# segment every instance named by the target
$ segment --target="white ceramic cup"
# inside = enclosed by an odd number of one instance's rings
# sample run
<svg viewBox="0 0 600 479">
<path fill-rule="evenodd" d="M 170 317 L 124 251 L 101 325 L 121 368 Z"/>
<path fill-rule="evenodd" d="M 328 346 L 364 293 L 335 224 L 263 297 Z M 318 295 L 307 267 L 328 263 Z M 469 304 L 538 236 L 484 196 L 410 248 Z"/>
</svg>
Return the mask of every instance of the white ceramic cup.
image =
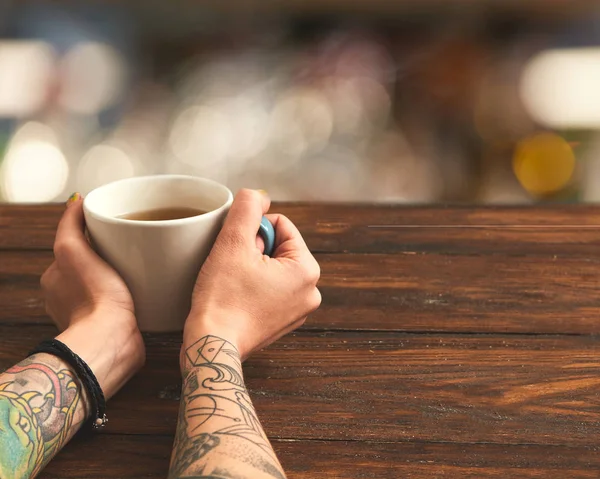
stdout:
<svg viewBox="0 0 600 479">
<path fill-rule="evenodd" d="M 86 196 L 83 205 L 87 227 L 94 247 L 101 257 L 116 269 L 125 281 L 134 299 L 136 317 L 141 330 L 154 332 L 182 330 L 191 305 L 191 296 L 196 277 L 214 242 L 233 200 L 232 192 L 226 187 L 214 181 L 202 178 L 176 175 L 165 175 L 125 179 L 99 187 Z M 159 221 L 143 221 L 124 219 L 118 216 L 141 211 L 170 207 L 189 207 L 209 211 L 201 215 L 179 219 Z"/>
</svg>

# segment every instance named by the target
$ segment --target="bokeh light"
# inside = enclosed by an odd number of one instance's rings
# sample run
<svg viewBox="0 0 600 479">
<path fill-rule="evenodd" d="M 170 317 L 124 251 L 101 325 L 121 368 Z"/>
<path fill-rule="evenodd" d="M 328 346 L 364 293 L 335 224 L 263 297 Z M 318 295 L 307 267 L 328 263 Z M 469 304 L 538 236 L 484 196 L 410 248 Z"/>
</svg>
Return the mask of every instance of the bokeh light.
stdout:
<svg viewBox="0 0 600 479">
<path fill-rule="evenodd" d="M 359 135 L 364 133 L 366 129 L 371 129 L 378 125 L 385 124 L 389 116 L 391 108 L 391 98 L 385 87 L 381 83 L 365 77 L 351 78 L 343 78 L 331 77 L 325 82 L 327 94 L 329 98 L 334 117 L 336 129 L 341 133 Z"/>
<path fill-rule="evenodd" d="M 205 105 L 189 107 L 178 115 L 175 121 L 169 137 L 169 144 L 174 155 L 181 161 L 190 165 L 203 166 L 209 166 L 223 160 L 229 153 L 235 138 L 232 133 L 227 117 L 218 107 Z"/>
<path fill-rule="evenodd" d="M 308 151 L 319 151 L 325 147 L 332 133 L 333 127 L 333 115 L 327 98 L 317 90 L 301 87 L 288 89 L 278 100 L 272 112 L 270 129 L 271 141 L 275 143 L 279 149 L 292 156 L 299 156 Z"/>
<path fill-rule="evenodd" d="M 366 178 L 363 163 L 358 155 L 349 149 L 335 145 L 330 145 L 317 155 L 305 166 L 306 170 L 302 172 L 302 179 L 304 180 L 300 186 L 304 191 L 304 195 L 311 199 L 319 197 L 325 190 L 329 201 L 358 201 L 366 199 L 364 189 Z"/>
<path fill-rule="evenodd" d="M 215 17 L 205 15 L 211 8 L 194 4 L 185 9 L 164 10 L 152 4 L 130 8 L 120 5 L 82 5 L 76 9 L 56 2 L 41 8 L 20 7 L 18 1 L 0 24 L 0 201 L 62 200 L 73 188 L 86 192 L 106 182 L 135 175 L 178 173 L 212 178 L 235 190 L 242 187 L 265 188 L 279 201 L 360 201 L 422 203 L 451 202 L 524 203 L 535 201 L 596 201 L 598 194 L 600 118 L 600 30 L 580 23 L 585 18 L 595 25 L 600 21 L 600 7 L 583 8 L 569 19 L 560 16 L 553 1 L 533 15 L 517 15 L 519 1 L 505 16 L 481 15 L 470 29 L 473 9 L 465 8 L 448 20 L 434 8 L 424 8 L 417 18 L 403 11 L 389 17 L 378 7 L 378 15 L 327 15 L 327 19 L 290 14 L 240 17 L 235 22 L 225 10 Z M 578 163 L 561 136 L 579 140 Z M 491 2 L 490 12 L 507 2 Z M 542 11 L 551 13 L 552 21 L 546 22 Z"/>
<path fill-rule="evenodd" d="M 9 201 L 30 203 L 51 201 L 64 191 L 69 172 L 69 166 L 58 144 L 56 136 L 51 128 L 40 123 L 30 122 L 22 126 L 17 132 L 10 143 L 0 171 L 4 195 Z"/>
<path fill-rule="evenodd" d="M 542 133 L 522 140 L 517 146 L 513 161 L 513 166 L 515 174 L 522 186 L 530 193 L 539 196 L 548 195 L 562 190 L 569 182 L 574 173 L 576 161 L 574 153 L 568 142 L 560 136 L 550 133 Z"/>
<path fill-rule="evenodd" d="M 47 43 L 39 41 L 15 41 L 1 40 L 0 45 L 0 117 L 23 117 L 34 113 L 39 110 L 47 99 L 53 82 L 55 55 L 52 47 Z"/>
<path fill-rule="evenodd" d="M 234 132 L 235 140 L 230 143 L 230 149 L 229 153 L 234 159 L 243 160 L 254 157 L 267 147 L 268 139 L 268 130 L 269 114 L 260 98 L 255 98 L 251 92 L 243 92 L 240 95 L 225 103 L 222 110 L 227 117 L 229 126 L 232 132 Z"/>
<path fill-rule="evenodd" d="M 66 54 L 60 65 L 60 70 L 62 77 L 62 85 L 59 100 L 60 106 L 72 112 L 82 114 L 95 114 L 115 104 L 123 92 L 127 69 L 124 60 L 117 50 L 109 45 L 96 42 L 84 42 L 76 45 Z"/>
<path fill-rule="evenodd" d="M 123 149 L 111 144 L 100 144 L 92 147 L 83 157 L 77 171 L 77 181 L 76 190 L 84 194 L 86 194 L 97 187 L 110 182 L 134 176 L 135 172 L 135 166 L 133 161 Z"/>
<path fill-rule="evenodd" d="M 554 128 L 600 128 L 600 48 L 583 48 L 545 51 L 533 58 L 523 73 L 521 84 L 521 96 L 531 115 L 541 123 Z"/>
</svg>

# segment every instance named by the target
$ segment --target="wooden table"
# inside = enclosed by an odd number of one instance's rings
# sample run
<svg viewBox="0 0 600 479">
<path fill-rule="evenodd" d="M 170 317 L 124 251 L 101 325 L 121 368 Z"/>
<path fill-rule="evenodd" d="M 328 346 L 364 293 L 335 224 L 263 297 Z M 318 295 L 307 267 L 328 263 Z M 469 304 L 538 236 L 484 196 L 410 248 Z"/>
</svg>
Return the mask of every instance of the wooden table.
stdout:
<svg viewBox="0 0 600 479">
<path fill-rule="evenodd" d="M 247 382 L 261 419 L 291 479 L 336 478 L 600 478 L 600 342 L 593 336 L 599 332 L 600 210 L 590 207 L 522 208 L 407 208 L 376 206 L 278 205 L 273 209 L 285 213 L 297 223 L 321 265 L 323 305 L 298 332 L 283 339 L 249 360 L 245 367 Z M 148 359 L 146 368 L 109 403 L 111 422 L 103 434 L 74 440 L 42 474 L 42 478 L 165 478 L 176 420 L 180 384 L 177 365 L 178 335 L 147 336 Z M 54 334 L 41 302 L 37 279 L 52 259 L 51 246 L 61 206 L 0 206 L 0 369 L 19 361 L 30 347 Z"/>
</svg>

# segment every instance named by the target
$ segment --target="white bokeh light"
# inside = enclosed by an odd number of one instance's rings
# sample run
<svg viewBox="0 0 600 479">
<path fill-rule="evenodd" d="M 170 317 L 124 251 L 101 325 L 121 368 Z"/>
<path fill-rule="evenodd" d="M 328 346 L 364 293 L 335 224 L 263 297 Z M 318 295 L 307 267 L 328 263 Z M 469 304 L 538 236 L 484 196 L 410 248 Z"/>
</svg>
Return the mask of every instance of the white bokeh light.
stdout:
<svg viewBox="0 0 600 479">
<path fill-rule="evenodd" d="M 123 91 L 126 75 L 126 64 L 120 53 L 109 45 L 95 42 L 85 42 L 77 45 L 67 53 L 61 63 L 62 87 L 58 103 L 64 108 L 70 111 L 81 114 L 96 114 L 117 102 Z"/>
<path fill-rule="evenodd" d="M 114 145 L 106 144 L 98 144 L 89 149 L 82 159 L 77 172 L 77 190 L 85 194 L 100 186 L 117 180 L 131 177 L 135 175 L 135 166 L 133 161 L 127 153 L 122 149 Z"/>
<path fill-rule="evenodd" d="M 230 150 L 230 155 L 236 159 L 243 160 L 254 156 L 261 152 L 266 146 L 268 141 L 268 127 L 269 117 L 268 113 L 259 99 L 252 98 L 251 94 L 242 94 L 227 103 L 224 107 L 224 111 L 228 118 L 231 130 L 235 132 L 235 141 L 231 143 Z"/>
<path fill-rule="evenodd" d="M 51 201 L 63 192 L 69 173 L 69 166 L 63 154 L 58 146 L 54 132 L 48 126 L 38 123 L 31 122 L 22 126 L 16 133 L 10 143 L 0 171 L 0 176 L 5 197 L 10 202 L 34 203 Z"/>
<path fill-rule="evenodd" d="M 229 153 L 232 144 L 235 140 L 232 136 L 231 126 L 226 115 L 216 106 L 201 105 L 189 107 L 178 115 L 173 125 L 169 138 L 169 144 L 173 153 L 178 160 L 194 166 L 207 166 L 223 161 Z"/>
<path fill-rule="evenodd" d="M 331 103 L 336 129 L 343 133 L 347 133 L 365 136 L 375 123 L 382 123 L 388 119 L 391 109 L 391 98 L 384 85 L 368 77 L 348 78 L 331 77 L 326 82 L 326 91 Z"/>
<path fill-rule="evenodd" d="M 523 73 L 520 84 L 521 97 L 528 111 L 534 119 L 545 125 L 555 128 L 600 128 L 600 48 L 582 48 L 545 51 L 533 58 L 528 64 Z"/>
<path fill-rule="evenodd" d="M 357 201 L 364 200 L 364 188 L 366 176 L 366 171 L 362 159 L 353 151 L 345 147 L 334 145 L 330 145 L 310 160 L 302 170 L 298 172 L 299 187 L 301 191 L 301 199 L 324 201 Z"/>
<path fill-rule="evenodd" d="M 333 114 L 327 98 L 318 90 L 307 88 L 298 87 L 289 89 L 277 102 L 272 112 L 270 122 L 270 133 L 273 144 L 292 157 L 298 157 L 309 151 L 315 152 L 321 150 L 327 145 L 333 130 Z"/>
<path fill-rule="evenodd" d="M 2 40 L 0 44 L 0 117 L 22 117 L 34 113 L 41 108 L 46 99 L 54 70 L 55 55 L 51 46 L 45 42 L 37 41 L 10 41 Z"/>
</svg>

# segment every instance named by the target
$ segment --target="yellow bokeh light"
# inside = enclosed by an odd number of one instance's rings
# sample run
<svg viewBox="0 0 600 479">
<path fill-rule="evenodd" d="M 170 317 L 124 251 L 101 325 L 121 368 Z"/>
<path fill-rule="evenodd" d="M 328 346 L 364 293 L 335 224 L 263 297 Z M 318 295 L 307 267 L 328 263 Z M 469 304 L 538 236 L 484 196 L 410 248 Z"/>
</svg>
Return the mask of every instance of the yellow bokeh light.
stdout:
<svg viewBox="0 0 600 479">
<path fill-rule="evenodd" d="M 576 160 L 573 150 L 567 141 L 558 135 L 550 133 L 541 133 L 522 140 L 517 146 L 513 160 L 513 168 L 516 176 L 523 187 L 529 192 L 537 196 L 545 196 L 560 191 L 568 184 L 574 173 Z"/>
</svg>

